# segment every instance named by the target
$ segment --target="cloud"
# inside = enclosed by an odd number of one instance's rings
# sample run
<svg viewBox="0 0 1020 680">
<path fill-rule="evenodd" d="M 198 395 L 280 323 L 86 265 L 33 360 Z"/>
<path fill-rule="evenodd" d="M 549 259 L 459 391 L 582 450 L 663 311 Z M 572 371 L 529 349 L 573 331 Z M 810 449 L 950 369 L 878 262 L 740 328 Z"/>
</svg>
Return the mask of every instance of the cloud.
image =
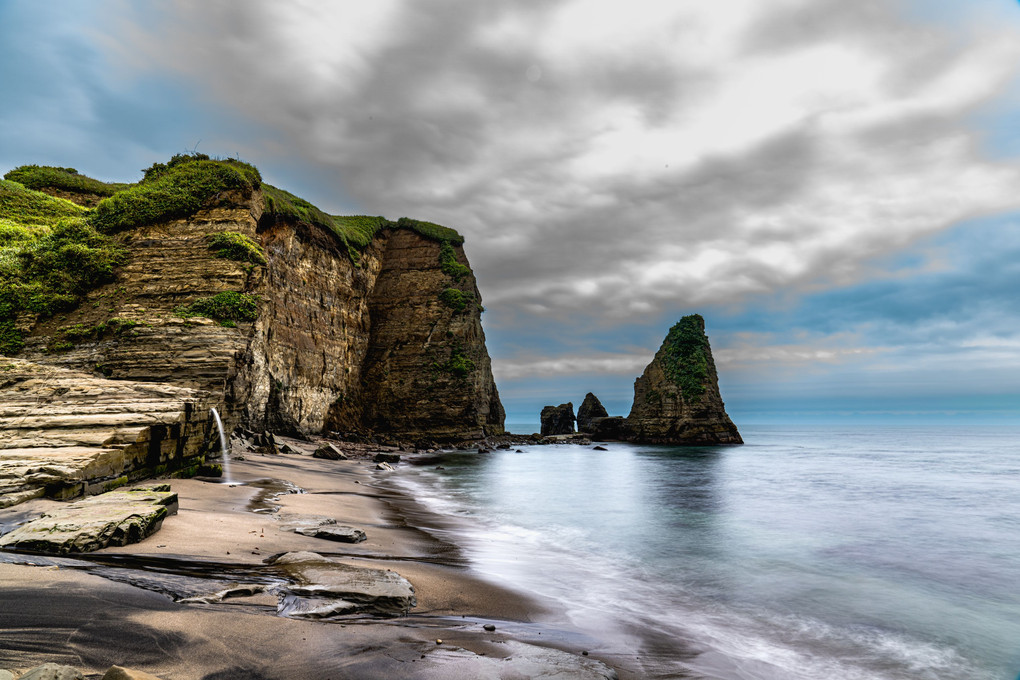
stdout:
<svg viewBox="0 0 1020 680">
<path fill-rule="evenodd" d="M 1017 205 L 1018 166 L 984 159 L 966 119 L 1014 77 L 1020 49 L 1016 35 L 987 30 L 980 38 L 898 14 L 890 3 L 785 0 L 781 2 L 525 2 L 465 3 L 437 0 L 433 2 L 328 3 L 260 1 L 242 5 L 184 2 L 165 7 L 165 18 L 139 34 L 137 25 L 125 26 L 138 67 L 177 72 L 204 85 L 207 96 L 279 134 L 288 154 L 299 154 L 331 180 L 353 204 L 337 205 L 328 195 L 310 197 L 335 210 L 422 217 L 463 230 L 489 306 L 531 315 L 649 316 L 671 307 L 739 302 L 759 293 L 851 284 L 866 274 L 868 261 L 966 218 Z"/>
</svg>

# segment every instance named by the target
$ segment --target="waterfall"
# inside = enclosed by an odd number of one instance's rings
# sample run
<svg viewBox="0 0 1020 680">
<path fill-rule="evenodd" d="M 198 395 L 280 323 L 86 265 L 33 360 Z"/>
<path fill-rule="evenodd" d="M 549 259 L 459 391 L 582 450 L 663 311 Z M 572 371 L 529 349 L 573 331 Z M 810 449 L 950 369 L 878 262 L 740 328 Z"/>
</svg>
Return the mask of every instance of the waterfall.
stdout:
<svg viewBox="0 0 1020 680">
<path fill-rule="evenodd" d="M 226 439 L 221 420 L 216 408 L 212 407 L 211 412 L 217 426 L 221 448 L 221 452 L 222 478 L 223 482 L 228 484 L 232 483 L 229 464 L 229 458 Z"/>
</svg>

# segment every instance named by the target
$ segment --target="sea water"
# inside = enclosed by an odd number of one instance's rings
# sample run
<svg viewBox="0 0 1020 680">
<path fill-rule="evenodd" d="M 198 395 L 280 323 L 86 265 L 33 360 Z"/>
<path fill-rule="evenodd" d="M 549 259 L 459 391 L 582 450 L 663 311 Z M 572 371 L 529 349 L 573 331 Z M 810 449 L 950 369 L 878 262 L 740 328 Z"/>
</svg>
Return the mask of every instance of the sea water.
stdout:
<svg viewBox="0 0 1020 680">
<path fill-rule="evenodd" d="M 774 427 L 742 427 L 745 446 L 685 448 L 608 443 L 606 452 L 579 445 L 523 446 L 507 451 L 447 454 L 439 467 L 404 468 L 392 480 L 443 520 L 430 529 L 463 546 L 473 569 L 518 590 L 558 604 L 562 626 L 587 636 L 593 652 L 644 677 L 688 677 L 733 680 L 1015 680 L 1020 672 L 1020 428 Z"/>
</svg>

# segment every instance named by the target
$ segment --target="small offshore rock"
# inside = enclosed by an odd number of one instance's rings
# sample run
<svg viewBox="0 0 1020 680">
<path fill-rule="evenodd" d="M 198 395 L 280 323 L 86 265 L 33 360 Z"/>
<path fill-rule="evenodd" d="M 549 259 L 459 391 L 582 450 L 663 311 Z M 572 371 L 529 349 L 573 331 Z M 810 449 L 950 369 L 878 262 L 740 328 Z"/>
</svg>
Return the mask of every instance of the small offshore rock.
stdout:
<svg viewBox="0 0 1020 680">
<path fill-rule="evenodd" d="M 129 669 L 114 665 L 102 676 L 101 680 L 162 680 L 154 675 L 141 671 Z"/>
<path fill-rule="evenodd" d="M 592 448 L 594 449 L 592 450 L 601 451 L 608 451 L 608 449 L 602 446 L 596 446 Z"/>
<path fill-rule="evenodd" d="M 19 680 L 84 680 L 83 674 L 77 669 L 73 667 L 54 663 L 47 663 L 31 669 L 21 676 Z"/>
<path fill-rule="evenodd" d="M 573 434 L 575 418 L 573 406 L 574 405 L 570 402 L 556 406 L 549 405 L 543 408 L 540 415 L 541 427 L 541 436 L 568 434 Z"/>
<path fill-rule="evenodd" d="M 400 454 L 386 453 L 380 452 L 375 455 L 372 461 L 379 463 L 385 463 L 394 464 L 400 462 L 401 458 Z"/>
<path fill-rule="evenodd" d="M 348 460 L 348 457 L 339 449 L 331 443 L 327 443 L 315 450 L 313 454 L 314 458 L 329 460 Z"/>
<path fill-rule="evenodd" d="M 482 627 L 487 631 L 492 632 L 496 630 L 496 626 L 492 624 L 486 624 Z"/>
<path fill-rule="evenodd" d="M 578 432 L 591 433 L 595 432 L 594 419 L 608 417 L 608 413 L 604 407 L 598 399 L 593 393 L 588 392 L 577 412 L 577 426 Z"/>
</svg>

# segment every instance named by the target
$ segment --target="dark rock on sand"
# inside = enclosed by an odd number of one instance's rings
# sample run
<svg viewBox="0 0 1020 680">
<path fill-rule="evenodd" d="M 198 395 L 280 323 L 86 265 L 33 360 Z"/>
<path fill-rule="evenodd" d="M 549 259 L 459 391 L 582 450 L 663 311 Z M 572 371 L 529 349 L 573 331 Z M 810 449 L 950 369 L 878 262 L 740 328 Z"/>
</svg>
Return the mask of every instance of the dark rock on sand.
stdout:
<svg viewBox="0 0 1020 680">
<path fill-rule="evenodd" d="M 543 408 L 540 415 L 541 421 L 541 435 L 544 436 L 568 434 L 573 434 L 575 417 L 572 403 L 569 402 L 558 406 L 547 405 Z"/>
<path fill-rule="evenodd" d="M 178 502 L 176 493 L 170 491 L 168 484 L 114 491 L 85 499 L 46 513 L 41 517 L 0 537 L 0 548 L 58 554 L 93 551 L 111 545 L 125 545 L 137 542 L 159 530 L 164 519 L 177 511 Z"/>
<path fill-rule="evenodd" d="M 316 458 L 330 460 L 347 460 L 349 457 L 333 444 L 327 443 L 315 450 L 312 457 Z"/>
<path fill-rule="evenodd" d="M 306 527 L 295 530 L 295 533 L 316 538 L 346 543 L 358 543 L 366 540 L 366 535 L 364 531 L 353 527 L 342 525 L 327 525 L 316 527 Z"/>
<path fill-rule="evenodd" d="M 337 524 L 337 520 L 331 517 L 316 515 L 299 515 L 290 513 L 279 516 L 281 530 L 289 531 L 303 535 L 337 542 L 356 543 L 366 540 L 365 531 L 349 526 Z"/>
<path fill-rule="evenodd" d="M 387 463 L 394 464 L 400 462 L 401 458 L 399 454 L 379 452 L 375 456 L 372 461 L 379 463 Z"/>
<path fill-rule="evenodd" d="M 594 433 L 594 419 L 608 417 L 608 413 L 597 397 L 589 391 L 584 398 L 577 412 L 577 426 L 578 432 L 587 433 Z"/>
</svg>

